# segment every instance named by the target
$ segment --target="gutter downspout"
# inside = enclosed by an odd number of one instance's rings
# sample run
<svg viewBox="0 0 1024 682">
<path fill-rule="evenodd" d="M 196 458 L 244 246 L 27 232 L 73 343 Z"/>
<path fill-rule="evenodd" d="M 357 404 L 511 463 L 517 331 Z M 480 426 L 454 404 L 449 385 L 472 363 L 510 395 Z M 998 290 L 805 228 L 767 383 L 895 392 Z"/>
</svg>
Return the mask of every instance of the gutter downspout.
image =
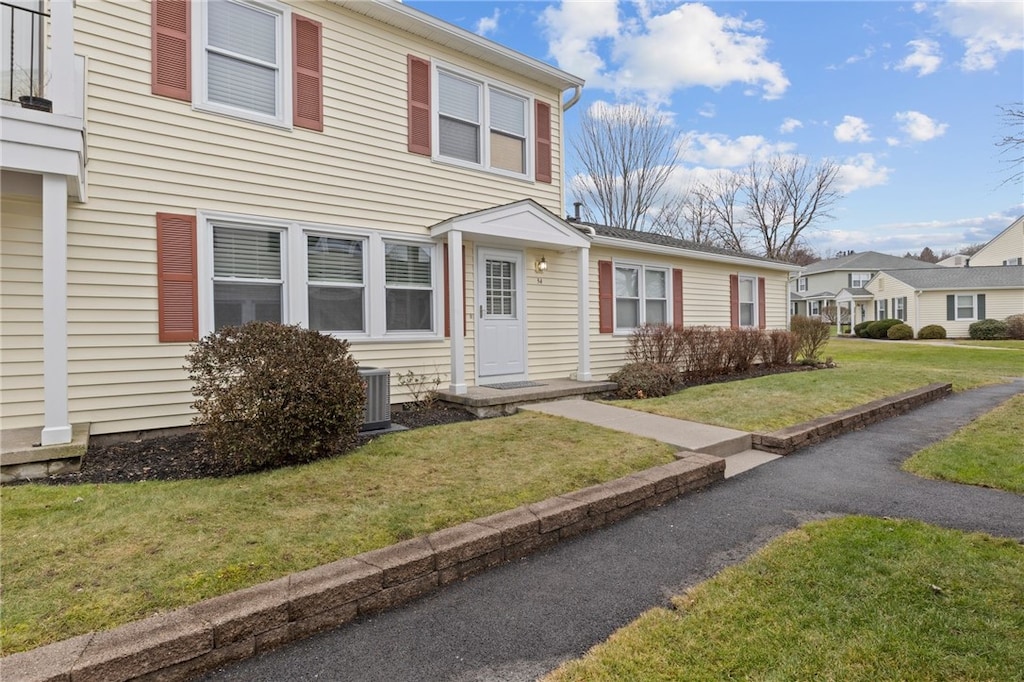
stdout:
<svg viewBox="0 0 1024 682">
<path fill-rule="evenodd" d="M 574 86 L 574 93 L 572 97 L 566 102 L 562 103 L 562 111 L 565 112 L 571 108 L 578 102 L 581 97 L 582 91 L 582 85 Z"/>
</svg>

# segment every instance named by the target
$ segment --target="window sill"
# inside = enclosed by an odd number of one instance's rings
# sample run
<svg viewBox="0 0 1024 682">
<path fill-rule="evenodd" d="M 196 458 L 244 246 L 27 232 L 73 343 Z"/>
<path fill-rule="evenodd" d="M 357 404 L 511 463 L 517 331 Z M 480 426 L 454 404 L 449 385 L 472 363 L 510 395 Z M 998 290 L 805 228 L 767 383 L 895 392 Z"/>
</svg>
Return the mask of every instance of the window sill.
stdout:
<svg viewBox="0 0 1024 682">
<path fill-rule="evenodd" d="M 192 106 L 195 111 L 221 116 L 235 120 L 287 131 L 291 131 L 293 127 L 283 118 L 275 118 L 225 106 L 208 103 L 194 102 Z"/>
<path fill-rule="evenodd" d="M 533 178 L 526 174 L 519 174 L 504 170 L 486 167 L 480 164 L 476 164 L 456 159 L 435 155 L 431 157 L 432 162 L 442 165 L 468 170 L 480 172 L 519 182 L 530 184 L 534 184 Z"/>
</svg>

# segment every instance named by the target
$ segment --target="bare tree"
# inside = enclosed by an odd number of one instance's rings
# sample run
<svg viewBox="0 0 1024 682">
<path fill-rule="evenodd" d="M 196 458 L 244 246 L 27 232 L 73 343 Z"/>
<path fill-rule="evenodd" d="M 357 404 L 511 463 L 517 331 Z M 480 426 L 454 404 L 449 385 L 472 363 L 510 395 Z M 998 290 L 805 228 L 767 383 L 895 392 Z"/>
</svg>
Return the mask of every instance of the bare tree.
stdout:
<svg viewBox="0 0 1024 682">
<path fill-rule="evenodd" d="M 592 107 L 583 115 L 578 132 L 572 136 L 572 144 L 577 157 L 587 176 L 573 179 L 571 190 L 576 198 L 584 203 L 585 209 L 592 218 L 595 214 L 605 224 L 631 230 L 642 229 L 648 225 L 649 213 L 662 199 L 662 192 L 678 161 L 680 150 L 679 139 L 670 121 L 656 111 L 634 104 Z"/>
<path fill-rule="evenodd" d="M 1024 180 L 1024 102 L 1019 102 L 1009 105 L 998 105 L 1002 122 L 1010 130 L 995 145 L 1003 148 L 1001 153 L 1008 156 L 1004 160 L 1011 168 L 1009 176 L 1004 180 L 1003 184 L 1013 184 Z"/>
<path fill-rule="evenodd" d="M 724 248 L 743 252 L 745 243 L 745 227 L 741 219 L 744 196 L 744 182 L 740 175 L 726 171 L 719 171 L 708 182 L 702 183 L 691 192 L 692 201 L 701 201 L 708 214 L 713 243 Z"/>
<path fill-rule="evenodd" d="M 716 217 L 706 195 L 689 189 L 686 193 L 676 194 L 662 204 L 651 222 L 651 231 L 702 245 L 712 245 L 716 243 Z"/>
</svg>

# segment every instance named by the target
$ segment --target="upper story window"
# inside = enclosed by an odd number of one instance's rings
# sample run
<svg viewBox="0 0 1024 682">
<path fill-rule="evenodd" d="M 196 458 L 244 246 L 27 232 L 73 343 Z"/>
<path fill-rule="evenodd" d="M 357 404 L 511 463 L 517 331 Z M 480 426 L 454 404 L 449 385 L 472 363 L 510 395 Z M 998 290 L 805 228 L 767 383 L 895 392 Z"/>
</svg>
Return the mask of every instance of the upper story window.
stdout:
<svg viewBox="0 0 1024 682">
<path fill-rule="evenodd" d="M 800 277 L 797 281 L 797 292 L 806 292 L 808 289 L 808 281 L 807 277 Z"/>
<path fill-rule="evenodd" d="M 1020 256 L 1015 258 L 1007 259 L 1002 262 L 1002 265 L 1006 266 L 1019 265 L 1024 264 L 1024 260 Z"/>
<path fill-rule="evenodd" d="M 668 322 L 668 273 L 665 269 L 627 265 L 616 265 L 615 270 L 615 328 L 621 330 L 630 330 L 646 324 L 663 324 Z"/>
<path fill-rule="evenodd" d="M 492 83 L 437 68 L 435 158 L 481 167 L 490 170 L 524 177 L 528 174 L 531 160 L 529 156 L 529 132 L 531 125 L 529 114 L 529 98 L 498 87 Z"/>
<path fill-rule="evenodd" d="M 286 43 L 290 35 L 284 29 L 288 14 L 287 8 L 276 3 L 235 0 L 212 0 L 198 3 L 201 20 L 199 86 L 197 106 L 224 113 L 282 125 L 287 123 L 286 111 L 287 71 L 284 67 L 284 55 L 291 52 Z"/>
<path fill-rule="evenodd" d="M 851 274 L 851 288 L 864 288 L 872 276 L 872 272 L 856 272 Z"/>
</svg>

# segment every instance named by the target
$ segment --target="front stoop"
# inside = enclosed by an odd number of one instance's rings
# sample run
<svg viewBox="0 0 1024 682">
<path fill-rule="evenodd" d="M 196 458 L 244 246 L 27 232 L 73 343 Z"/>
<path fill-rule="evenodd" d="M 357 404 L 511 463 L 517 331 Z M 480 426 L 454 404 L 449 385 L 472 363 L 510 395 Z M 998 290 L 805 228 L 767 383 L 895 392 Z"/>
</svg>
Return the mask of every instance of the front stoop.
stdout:
<svg viewBox="0 0 1024 682">
<path fill-rule="evenodd" d="M 153 680 L 186 680 L 212 669 L 419 598 L 447 584 L 553 546 L 563 540 L 609 524 L 724 479 L 726 460 L 710 455 L 683 452 L 676 461 L 601 484 L 509 510 L 414 539 L 338 561 L 103 632 L 92 633 L 0 659 L 0 673 L 5 681 L 38 682 Z"/>
<path fill-rule="evenodd" d="M 72 425 L 72 442 L 64 444 L 42 446 L 38 444 L 40 428 L 27 428 L 3 430 L 0 446 L 0 483 L 9 483 L 20 480 L 35 480 L 58 474 L 79 471 L 82 459 L 88 449 L 90 436 L 88 423 Z"/>
<path fill-rule="evenodd" d="M 450 391 L 439 391 L 438 396 L 441 401 L 462 407 L 479 418 L 484 418 L 511 415 L 517 412 L 519 406 L 523 405 L 562 399 L 597 397 L 616 390 L 617 383 L 605 381 L 579 381 L 567 379 L 540 380 L 538 386 L 503 390 L 484 386 L 470 386 L 465 394 L 457 394 Z"/>
</svg>

